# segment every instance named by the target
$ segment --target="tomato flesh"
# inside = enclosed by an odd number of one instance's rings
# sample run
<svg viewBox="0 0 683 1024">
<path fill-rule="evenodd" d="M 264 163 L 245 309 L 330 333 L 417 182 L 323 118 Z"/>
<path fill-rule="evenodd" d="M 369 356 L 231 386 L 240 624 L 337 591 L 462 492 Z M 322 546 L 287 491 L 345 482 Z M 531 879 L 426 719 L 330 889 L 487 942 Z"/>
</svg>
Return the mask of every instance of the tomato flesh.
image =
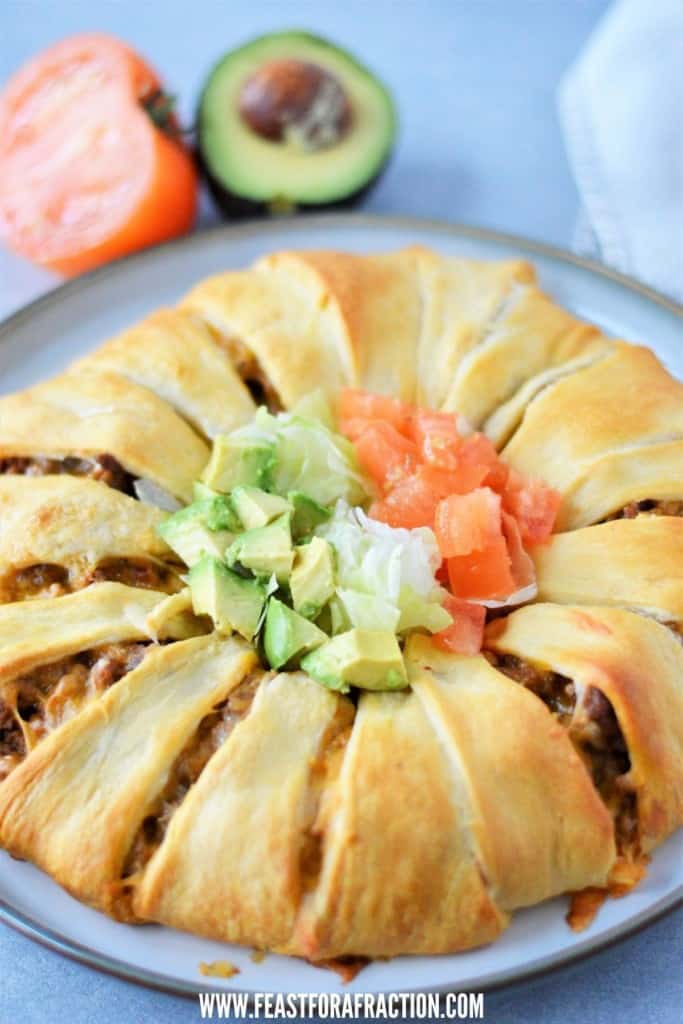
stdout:
<svg viewBox="0 0 683 1024">
<path fill-rule="evenodd" d="M 360 464 L 381 493 L 370 509 L 370 515 L 395 527 L 414 528 L 426 526 L 433 529 L 443 561 L 436 578 L 451 589 L 446 606 L 454 618 L 454 625 L 438 636 L 437 643 L 446 649 L 468 654 L 478 651 L 486 612 L 482 602 L 504 600 L 534 583 L 536 570 L 524 545 L 545 541 L 552 531 L 561 496 L 541 482 L 528 479 L 504 464 L 490 440 L 481 433 L 460 434 L 458 415 L 412 407 L 396 400 L 351 390 L 341 395 L 342 431 L 353 440 Z"/>
<path fill-rule="evenodd" d="M 477 655 L 481 649 L 486 616 L 486 609 L 482 606 L 458 599 L 449 594 L 442 603 L 453 619 L 452 624 L 434 635 L 432 639 L 436 646 L 447 651 L 464 655 Z"/>
</svg>

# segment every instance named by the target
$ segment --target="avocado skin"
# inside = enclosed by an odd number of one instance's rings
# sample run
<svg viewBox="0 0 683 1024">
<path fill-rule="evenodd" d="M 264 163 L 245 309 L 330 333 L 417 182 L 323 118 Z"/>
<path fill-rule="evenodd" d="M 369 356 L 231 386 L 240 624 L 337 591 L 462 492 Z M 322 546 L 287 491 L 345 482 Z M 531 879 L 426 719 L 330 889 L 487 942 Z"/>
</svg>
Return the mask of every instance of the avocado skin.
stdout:
<svg viewBox="0 0 683 1024">
<path fill-rule="evenodd" d="M 395 148 L 398 126 L 398 118 L 394 101 L 385 86 L 348 51 L 313 33 L 295 29 L 288 31 L 270 33 L 253 40 L 220 57 L 207 76 L 198 101 L 195 115 L 196 137 L 194 149 L 195 160 L 216 206 L 226 219 L 239 220 L 255 219 L 303 213 L 321 213 L 353 208 L 361 203 L 377 186 L 391 162 Z M 228 188 L 212 170 L 202 146 L 202 109 L 216 70 L 233 52 L 242 51 L 252 44 L 278 37 L 291 37 L 294 44 L 298 40 L 309 41 L 340 52 L 362 73 L 372 75 L 389 97 L 391 108 L 391 145 L 387 150 L 382 163 L 375 172 L 355 189 L 338 198 L 321 203 L 293 202 L 286 210 L 274 212 L 270 201 L 255 200 L 246 195 L 239 194 Z"/>
<path fill-rule="evenodd" d="M 196 151 L 196 160 L 203 175 L 214 203 L 226 219 L 235 220 L 248 220 L 311 213 L 310 214 L 340 211 L 358 206 L 374 190 L 390 164 L 393 154 L 393 150 L 388 154 L 386 162 L 372 178 L 356 191 L 338 200 L 319 204 L 306 204 L 302 203 L 292 204 L 291 210 L 275 214 L 268 203 L 249 200 L 230 191 L 213 175 L 202 155 L 198 146 Z"/>
</svg>

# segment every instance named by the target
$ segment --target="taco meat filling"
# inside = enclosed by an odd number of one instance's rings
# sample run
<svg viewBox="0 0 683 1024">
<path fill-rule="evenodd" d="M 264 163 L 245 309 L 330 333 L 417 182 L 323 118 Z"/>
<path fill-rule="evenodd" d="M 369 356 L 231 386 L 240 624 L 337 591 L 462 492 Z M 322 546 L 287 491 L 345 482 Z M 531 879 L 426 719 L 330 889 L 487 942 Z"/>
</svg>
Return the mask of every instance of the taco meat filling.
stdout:
<svg viewBox="0 0 683 1024">
<path fill-rule="evenodd" d="M 679 517 L 683 516 L 683 500 L 661 500 L 647 499 L 640 501 L 633 501 L 605 518 L 605 522 L 621 519 L 632 519 L 642 515 Z"/>
<path fill-rule="evenodd" d="M 230 695 L 201 720 L 196 731 L 174 762 L 163 790 L 149 809 L 136 835 L 124 866 L 123 879 L 127 879 L 141 871 L 161 844 L 173 814 L 182 802 L 186 794 L 198 779 L 210 759 L 249 711 L 259 685 L 264 677 L 263 671 L 258 669 L 248 675 Z"/>
<path fill-rule="evenodd" d="M 122 467 L 114 457 L 108 454 L 104 454 L 91 458 L 84 458 L 73 456 L 57 458 L 39 456 L 31 457 L 8 457 L 0 460 L 0 474 L 7 475 L 38 476 L 61 474 L 90 478 L 101 482 L 114 489 L 131 496 L 135 494 L 134 487 L 135 477 Z"/>
<path fill-rule="evenodd" d="M 0 602 L 6 603 L 42 598 L 52 598 L 69 594 L 95 582 L 108 581 L 118 582 L 133 587 L 156 590 L 165 593 L 175 593 L 182 588 L 182 582 L 176 572 L 168 566 L 146 558 L 112 558 L 101 562 L 86 572 L 69 571 L 66 567 L 54 564 L 38 564 L 22 568 L 8 574 L 0 582 Z"/>
<path fill-rule="evenodd" d="M 283 405 L 280 397 L 262 368 L 256 357 L 243 342 L 236 338 L 224 335 L 211 326 L 207 325 L 218 345 L 226 352 L 234 366 L 237 373 L 249 391 L 256 405 L 265 405 L 272 414 L 283 410 Z"/>
<path fill-rule="evenodd" d="M 37 667 L 24 675 L 3 684 L 0 688 L 0 782 L 16 767 L 41 739 L 77 713 L 86 702 L 103 692 L 140 664 L 148 649 L 148 643 L 125 642 L 105 645 Z"/>
</svg>

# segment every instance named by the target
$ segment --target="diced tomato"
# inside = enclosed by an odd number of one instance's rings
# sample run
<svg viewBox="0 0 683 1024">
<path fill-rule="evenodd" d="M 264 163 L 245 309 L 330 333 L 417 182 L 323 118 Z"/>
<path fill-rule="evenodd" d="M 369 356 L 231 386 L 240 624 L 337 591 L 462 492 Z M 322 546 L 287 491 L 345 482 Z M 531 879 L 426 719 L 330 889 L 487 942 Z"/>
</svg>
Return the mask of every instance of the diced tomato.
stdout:
<svg viewBox="0 0 683 1024">
<path fill-rule="evenodd" d="M 516 519 L 509 513 L 502 511 L 502 527 L 505 538 L 510 559 L 511 569 L 517 591 L 534 583 L 536 578 L 534 562 L 524 548 L 519 526 Z"/>
<path fill-rule="evenodd" d="M 448 559 L 449 580 L 451 589 L 455 595 L 464 599 L 488 599 L 503 600 L 517 590 L 505 539 L 502 534 L 493 540 L 481 551 L 474 551 L 467 555 L 457 556 Z"/>
<path fill-rule="evenodd" d="M 373 503 L 369 511 L 369 515 L 392 526 L 410 529 L 425 526 L 432 527 L 438 498 L 433 490 L 418 472 L 417 473 L 407 477 L 395 486 L 381 501 Z"/>
<path fill-rule="evenodd" d="M 523 541 L 527 543 L 541 543 L 548 540 L 554 527 L 561 502 L 561 495 L 556 491 L 539 480 L 529 479 L 514 470 L 510 470 L 503 494 L 503 506 L 517 521 Z"/>
<path fill-rule="evenodd" d="M 457 430 L 457 418 L 455 414 L 443 413 L 419 409 L 412 417 L 410 423 L 410 435 L 416 444 L 424 461 L 441 469 L 454 470 L 459 467 L 459 449 L 463 439 Z"/>
<path fill-rule="evenodd" d="M 440 648 L 444 650 L 465 655 L 476 655 L 480 650 L 482 645 L 486 613 L 484 606 L 470 603 L 448 595 L 444 601 L 444 608 L 451 614 L 453 621 L 451 625 L 433 636 L 433 642 Z"/>
<path fill-rule="evenodd" d="M 338 416 L 342 433 L 350 437 L 345 428 L 345 423 L 356 419 L 367 420 L 377 420 L 391 424 L 398 432 L 405 432 L 409 425 L 411 413 L 411 406 L 394 397 L 375 394 L 356 389 L 344 389 L 341 393 L 339 401 Z"/>
<path fill-rule="evenodd" d="M 394 486 L 416 470 L 418 463 L 418 454 L 415 445 L 404 437 L 390 423 L 379 421 L 370 423 L 360 436 L 354 441 L 359 464 L 382 491 Z"/>
<path fill-rule="evenodd" d="M 479 482 L 473 486 L 485 485 L 500 493 L 504 487 L 508 471 L 507 467 L 500 459 L 494 446 L 488 438 L 482 433 L 474 433 L 464 440 L 460 452 L 460 457 L 463 475 L 466 467 L 469 475 L 477 475 Z"/>
<path fill-rule="evenodd" d="M 468 554 L 474 551 L 482 551 L 501 534 L 501 497 L 488 488 L 478 488 L 466 494 L 453 494 L 441 500 L 436 508 L 434 529 L 441 555 L 446 558 Z"/>
<path fill-rule="evenodd" d="M 339 422 L 339 431 L 350 441 L 354 442 L 373 424 L 377 421 L 359 417 L 355 417 L 350 419 L 344 420 Z"/>
</svg>

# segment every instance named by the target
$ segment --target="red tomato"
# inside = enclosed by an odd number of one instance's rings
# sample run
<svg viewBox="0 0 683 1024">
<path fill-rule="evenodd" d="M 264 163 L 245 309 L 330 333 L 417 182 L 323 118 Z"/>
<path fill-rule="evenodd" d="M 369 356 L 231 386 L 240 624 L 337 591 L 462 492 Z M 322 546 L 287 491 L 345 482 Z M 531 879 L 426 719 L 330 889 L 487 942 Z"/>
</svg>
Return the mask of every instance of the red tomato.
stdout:
<svg viewBox="0 0 683 1024">
<path fill-rule="evenodd" d="M 468 554 L 474 551 L 481 551 L 501 534 L 501 497 L 488 488 L 478 488 L 466 494 L 454 494 L 440 501 L 436 509 L 434 530 L 442 557 L 449 558 Z"/>
<path fill-rule="evenodd" d="M 174 118 L 168 113 L 169 101 L 155 72 L 143 58 L 119 40 L 101 33 L 84 33 L 67 38 L 31 58 L 5 85 L 0 96 L 0 233 L 11 247 L 34 262 L 68 275 L 79 273 L 125 254 L 185 233 L 194 223 L 198 193 L 197 173 L 190 151 L 179 135 Z"/>
<path fill-rule="evenodd" d="M 369 511 L 370 516 L 395 527 L 402 527 L 410 529 L 424 526 L 433 527 L 434 515 L 438 499 L 433 490 L 420 474 L 416 473 L 399 482 L 382 500 L 373 504 Z"/>
<path fill-rule="evenodd" d="M 479 551 L 474 551 L 466 555 L 452 557 L 448 559 L 449 582 L 453 594 L 464 599 L 488 599 L 503 600 L 517 590 L 505 539 L 502 534 L 488 543 L 486 547 Z"/>
<path fill-rule="evenodd" d="M 356 389 L 344 389 L 340 395 L 338 411 L 341 432 L 349 436 L 343 426 L 346 422 L 358 419 L 363 420 L 377 420 L 391 424 L 398 432 L 405 432 L 409 424 L 411 412 L 411 406 L 394 397 L 374 394 Z"/>
<path fill-rule="evenodd" d="M 482 645 L 486 613 L 484 606 L 470 603 L 448 595 L 444 601 L 443 606 L 453 618 L 453 624 L 433 636 L 433 642 L 440 648 L 448 651 L 465 655 L 476 655 L 480 650 Z"/>
<path fill-rule="evenodd" d="M 415 470 L 418 463 L 418 455 L 415 445 L 404 437 L 392 426 L 388 422 L 377 421 L 370 423 L 354 443 L 359 464 L 381 490 L 394 486 Z"/>
<path fill-rule="evenodd" d="M 535 582 L 536 577 L 534 563 L 524 548 L 519 526 L 515 518 L 503 510 L 502 515 L 502 527 L 505 538 L 510 559 L 511 569 L 517 590 L 521 589 Z"/>
<path fill-rule="evenodd" d="M 503 493 L 503 506 L 517 521 L 523 541 L 529 543 L 541 543 L 548 540 L 553 530 L 561 502 L 561 494 L 540 481 L 527 478 L 514 470 L 510 470 L 507 483 Z"/>
<path fill-rule="evenodd" d="M 410 435 L 415 442 L 424 461 L 441 469 L 454 470 L 459 467 L 459 448 L 462 442 L 462 438 L 458 431 L 456 415 L 420 409 L 413 416 L 410 422 Z"/>
</svg>

